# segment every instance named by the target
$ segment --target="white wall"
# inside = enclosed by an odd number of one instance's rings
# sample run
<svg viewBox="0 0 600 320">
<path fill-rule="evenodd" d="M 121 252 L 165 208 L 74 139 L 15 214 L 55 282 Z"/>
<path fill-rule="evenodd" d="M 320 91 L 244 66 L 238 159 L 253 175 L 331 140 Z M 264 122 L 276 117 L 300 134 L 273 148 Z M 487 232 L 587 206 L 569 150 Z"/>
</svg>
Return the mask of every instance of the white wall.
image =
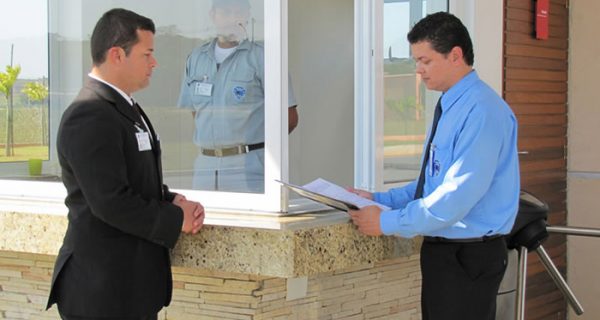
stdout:
<svg viewBox="0 0 600 320">
<path fill-rule="evenodd" d="M 484 1 L 468 0 L 450 0 L 449 5 L 449 11 L 459 17 L 468 29 L 472 39 L 474 47 L 475 61 L 474 66 L 480 77 L 500 94 L 502 94 L 503 48 L 503 19 L 504 1 L 500 0 L 488 0 Z"/>
<path fill-rule="evenodd" d="M 289 70 L 298 104 L 299 124 L 296 130 L 290 135 L 290 181 L 297 184 L 304 184 L 318 177 L 322 177 L 340 184 L 349 186 L 353 184 L 353 139 L 354 81 L 353 77 L 354 55 L 353 0 L 289 0 Z"/>
<path fill-rule="evenodd" d="M 600 11 L 600 1 L 570 1 L 569 50 L 569 79 L 568 94 L 569 98 L 568 131 L 568 169 L 567 192 L 568 226 L 600 228 L 600 209 L 596 200 L 600 192 L 600 144 L 598 124 L 600 117 L 600 108 L 598 97 L 598 74 L 600 74 L 600 61 L 597 56 L 600 51 L 600 41 L 596 30 L 600 25 L 596 13 Z M 571 236 L 567 238 L 568 261 L 568 281 L 574 292 L 584 307 L 585 314 L 577 318 L 571 310 L 569 319 L 598 319 L 600 312 L 600 306 L 597 302 L 600 291 L 600 278 L 597 273 L 600 268 L 600 259 L 597 253 L 600 249 L 600 239 L 596 238 Z"/>
</svg>

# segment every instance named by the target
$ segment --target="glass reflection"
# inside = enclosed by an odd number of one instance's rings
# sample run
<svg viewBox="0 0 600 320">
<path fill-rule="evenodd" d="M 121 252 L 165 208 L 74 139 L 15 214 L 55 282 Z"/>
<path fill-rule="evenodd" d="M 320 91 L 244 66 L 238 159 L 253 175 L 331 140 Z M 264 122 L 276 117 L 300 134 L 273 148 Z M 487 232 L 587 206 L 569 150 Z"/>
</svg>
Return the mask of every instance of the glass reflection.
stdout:
<svg viewBox="0 0 600 320">
<path fill-rule="evenodd" d="M 263 193 L 264 186 L 264 43 L 255 39 L 255 20 L 251 14 L 251 3 L 247 0 L 212 0 L 207 17 L 212 22 L 214 33 L 209 41 L 195 48 L 188 56 L 177 106 L 181 108 L 190 110 L 194 121 L 193 142 L 197 149 L 197 153 L 193 166 L 193 175 L 192 188 L 204 190 Z M 253 4 L 261 6 L 262 2 Z"/>
<path fill-rule="evenodd" d="M 33 0 L 24 0 L 17 2 L 3 3 L 4 10 L 0 16 L 0 161 L 1 170 L 0 176 L 18 179 L 42 179 L 42 162 L 49 159 L 48 112 L 48 22 L 46 14 L 47 8 L 45 1 Z M 20 168 L 29 167 L 28 172 Z M 17 166 L 20 162 L 26 165 Z M 17 167 L 22 170 L 13 170 Z"/>
<path fill-rule="evenodd" d="M 383 8 L 384 19 L 383 24 L 383 39 L 384 51 L 383 64 L 384 72 L 383 76 L 384 92 L 384 174 L 384 184 L 397 184 L 412 181 L 419 173 L 421 162 L 422 148 L 425 138 L 427 124 L 431 123 L 432 113 L 440 93 L 427 91 L 419 76 L 415 72 L 415 63 L 411 56 L 406 36 L 411 27 L 418 21 L 430 13 L 440 11 L 447 11 L 447 0 L 417 0 L 405 1 L 385 0 Z"/>
</svg>

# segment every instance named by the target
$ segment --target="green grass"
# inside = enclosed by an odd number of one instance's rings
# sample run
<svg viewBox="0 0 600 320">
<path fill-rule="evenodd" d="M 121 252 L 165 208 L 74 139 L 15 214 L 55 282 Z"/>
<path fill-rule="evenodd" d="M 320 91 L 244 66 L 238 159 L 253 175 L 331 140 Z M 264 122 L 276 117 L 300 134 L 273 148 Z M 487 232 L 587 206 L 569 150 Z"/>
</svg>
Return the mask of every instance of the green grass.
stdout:
<svg viewBox="0 0 600 320">
<path fill-rule="evenodd" d="M 47 121 L 48 114 L 47 105 L 41 105 L 33 107 L 24 107 L 19 105 L 15 105 L 13 119 L 13 125 L 14 155 L 9 157 L 5 156 L 6 130 L 6 107 L 0 107 L 0 162 L 16 162 L 27 161 L 33 158 L 47 160 L 49 152 L 48 142 Z"/>
<path fill-rule="evenodd" d="M 27 107 L 15 106 L 13 117 L 13 137 L 15 145 L 40 145 L 47 144 L 47 141 L 42 141 L 48 139 L 48 134 L 47 130 L 48 126 L 48 115 L 47 106 L 42 108 L 38 107 Z M 6 108 L 0 108 L 0 144 L 4 144 L 6 141 Z"/>
<path fill-rule="evenodd" d="M 27 161 L 30 159 L 37 159 L 48 160 L 49 146 L 28 146 L 20 147 L 16 146 L 18 147 L 14 147 L 14 156 L 9 157 L 5 156 L 5 151 L 4 147 L 0 148 L 0 162 L 16 162 Z"/>
</svg>

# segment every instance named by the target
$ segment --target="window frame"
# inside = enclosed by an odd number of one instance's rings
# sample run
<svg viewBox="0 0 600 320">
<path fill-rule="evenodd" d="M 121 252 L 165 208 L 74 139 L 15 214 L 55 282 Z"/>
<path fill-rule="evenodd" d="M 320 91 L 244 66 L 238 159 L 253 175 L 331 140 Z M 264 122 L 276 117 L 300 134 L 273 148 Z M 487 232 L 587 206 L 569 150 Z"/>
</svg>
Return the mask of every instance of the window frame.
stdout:
<svg viewBox="0 0 600 320">
<path fill-rule="evenodd" d="M 265 103 L 265 193 L 258 194 L 200 191 L 174 188 L 174 191 L 184 193 L 188 198 L 200 201 L 209 209 L 217 208 L 236 211 L 242 210 L 281 213 L 288 212 L 288 192 L 276 180 L 288 181 L 289 176 L 287 114 L 281 106 L 287 106 L 288 86 L 288 0 L 264 0 L 265 20 L 265 30 L 270 30 L 265 36 L 265 60 L 273 63 L 265 64 L 266 83 L 265 87 L 268 92 Z M 383 118 L 382 103 L 382 84 L 383 61 L 374 57 L 382 57 L 382 19 L 383 0 L 354 0 L 355 63 L 354 154 L 354 187 L 372 191 L 383 189 L 383 130 L 379 124 Z M 448 5 L 449 11 L 461 18 L 471 33 L 474 42 L 476 57 L 476 65 L 479 75 L 499 93 L 502 89 L 502 33 L 503 5 L 502 1 L 450 0 Z M 0 178 L 0 198 L 11 199 L 45 199 L 51 201 L 63 201 L 67 193 L 61 182 L 52 182 L 9 180 Z M 27 163 L 5 163 L 3 169 L 15 172 L 26 172 Z M 57 166 L 56 142 L 50 139 L 50 161 L 50 165 Z M 54 6 L 48 5 L 48 13 L 51 17 L 59 15 Z M 49 120 L 49 130 L 54 134 L 58 121 Z M 50 99 L 51 114 L 58 110 Z M 57 22 L 49 19 L 50 31 Z"/>
<path fill-rule="evenodd" d="M 265 66 L 265 91 L 269 93 L 265 98 L 265 192 L 261 194 L 204 191 L 172 188 L 173 191 L 185 194 L 187 198 L 199 201 L 208 209 L 222 209 L 234 211 L 254 211 L 279 213 L 287 212 L 288 204 L 287 192 L 276 180 L 288 181 L 288 135 L 287 131 L 288 113 L 283 111 L 281 106 L 288 106 L 288 47 L 287 43 L 288 19 L 288 0 L 263 0 L 264 6 L 265 30 L 270 30 L 265 35 L 265 61 L 270 61 Z M 15 200 L 41 199 L 51 201 L 63 201 L 67 194 L 62 182 L 27 181 L 4 179 L 0 177 L 0 198 Z M 55 19 L 59 13 L 55 11 L 55 6 L 48 5 L 50 33 L 53 25 L 59 23 Z M 56 144 L 51 137 L 50 148 L 50 162 L 58 165 L 57 155 L 55 150 Z M 20 171 L 26 172 L 27 163 L 8 164 L 8 170 Z M 49 131 L 54 132 L 59 121 L 55 118 L 51 123 Z M 49 54 L 52 55 L 52 45 L 49 44 L 50 50 Z M 52 98 L 49 106 L 52 108 Z"/>
<path fill-rule="evenodd" d="M 371 192 L 383 190 L 396 185 L 384 185 L 383 128 L 383 59 L 383 43 L 383 8 L 384 0 L 355 0 L 355 143 L 355 164 L 354 168 L 355 176 L 354 186 Z M 448 11 L 461 19 L 469 31 L 473 42 L 475 55 L 475 68 L 482 79 L 502 96 L 503 62 L 503 24 L 504 6 L 503 1 L 447 0 Z"/>
<path fill-rule="evenodd" d="M 201 202 L 206 208 L 217 209 L 285 213 L 288 209 L 287 194 L 276 180 L 287 181 L 288 177 L 288 136 L 287 131 L 288 113 L 283 111 L 282 106 L 288 106 L 288 57 L 287 32 L 288 28 L 287 9 L 287 0 L 264 0 L 265 20 L 265 30 L 271 30 L 265 36 L 265 60 L 270 62 L 265 64 L 265 92 L 270 93 L 265 98 L 265 192 L 261 194 L 224 192 L 220 191 L 205 191 L 173 188 L 173 191 L 185 194 L 187 198 Z"/>
<path fill-rule="evenodd" d="M 383 96 L 383 60 L 375 57 L 382 57 L 383 29 L 382 19 L 383 15 L 383 0 L 355 0 L 355 104 L 354 113 L 355 117 L 354 124 L 355 128 L 354 138 L 355 162 L 354 173 L 355 177 L 354 184 L 356 188 L 372 191 L 383 185 L 383 129 L 381 125 L 383 118 L 382 102 Z"/>
</svg>

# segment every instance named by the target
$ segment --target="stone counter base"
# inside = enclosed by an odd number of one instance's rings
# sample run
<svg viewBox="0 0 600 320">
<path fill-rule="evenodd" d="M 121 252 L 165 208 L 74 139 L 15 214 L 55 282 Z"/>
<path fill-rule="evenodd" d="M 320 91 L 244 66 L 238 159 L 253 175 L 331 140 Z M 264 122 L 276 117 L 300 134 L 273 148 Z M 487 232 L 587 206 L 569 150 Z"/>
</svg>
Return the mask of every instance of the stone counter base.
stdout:
<svg viewBox="0 0 600 320">
<path fill-rule="evenodd" d="M 420 275 L 418 255 L 367 264 L 337 271 L 293 279 L 260 276 L 177 267 L 173 267 L 174 288 L 172 305 L 161 312 L 159 319 L 195 320 L 202 319 L 278 320 L 339 319 L 357 320 L 370 319 L 420 319 Z M 0 251 L 0 319 L 59 319 L 55 306 L 48 311 L 44 311 L 55 257 L 48 255 Z"/>
</svg>

